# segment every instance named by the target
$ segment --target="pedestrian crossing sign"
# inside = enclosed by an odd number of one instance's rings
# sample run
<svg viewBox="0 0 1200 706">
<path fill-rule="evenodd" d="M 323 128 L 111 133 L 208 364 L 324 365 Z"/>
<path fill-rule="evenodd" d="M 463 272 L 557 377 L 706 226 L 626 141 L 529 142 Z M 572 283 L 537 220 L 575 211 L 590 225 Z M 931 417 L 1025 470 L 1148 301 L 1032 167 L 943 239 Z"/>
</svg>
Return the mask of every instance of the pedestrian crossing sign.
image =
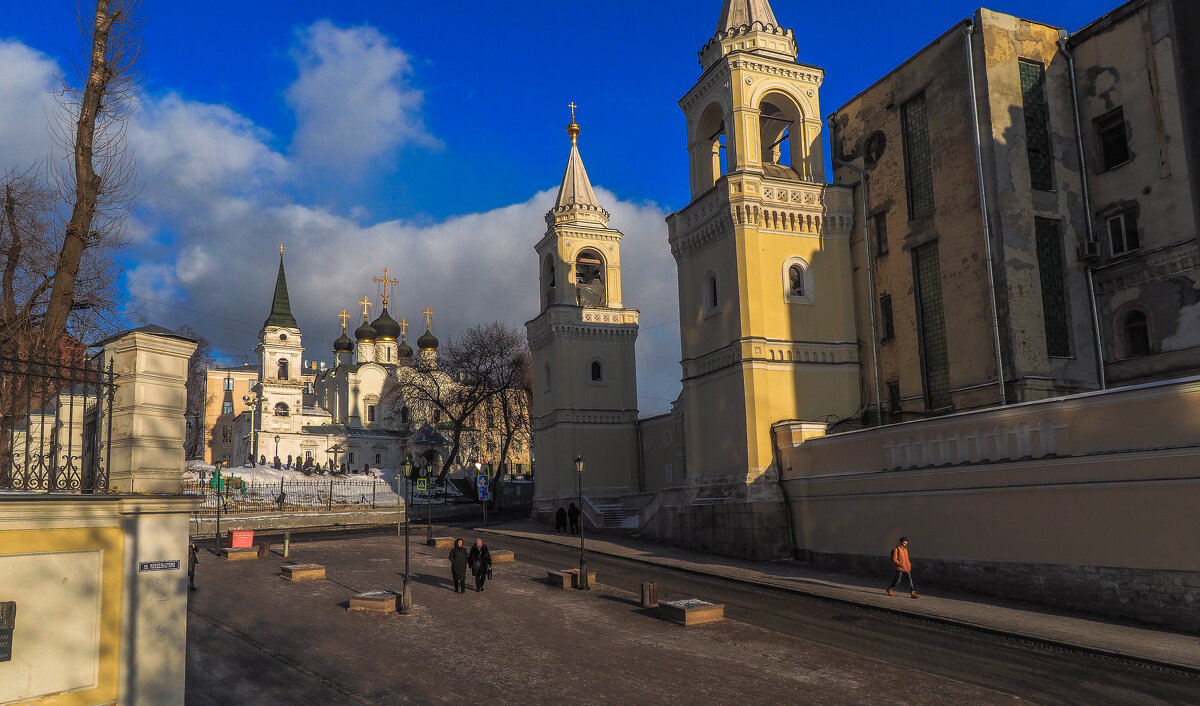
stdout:
<svg viewBox="0 0 1200 706">
<path fill-rule="evenodd" d="M 424 478 L 417 479 L 416 489 L 419 491 L 427 491 L 427 485 L 428 481 Z"/>
</svg>

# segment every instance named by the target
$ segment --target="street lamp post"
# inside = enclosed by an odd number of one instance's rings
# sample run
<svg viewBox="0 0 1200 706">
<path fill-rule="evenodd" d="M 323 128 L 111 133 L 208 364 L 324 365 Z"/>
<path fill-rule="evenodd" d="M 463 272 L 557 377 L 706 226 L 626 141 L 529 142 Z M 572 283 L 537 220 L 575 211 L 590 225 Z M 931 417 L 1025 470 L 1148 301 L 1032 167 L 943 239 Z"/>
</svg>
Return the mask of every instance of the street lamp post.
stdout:
<svg viewBox="0 0 1200 706">
<path fill-rule="evenodd" d="M 275 453 L 274 458 L 278 463 L 279 457 L 279 445 L 281 438 L 279 435 L 275 435 L 274 439 L 275 443 Z"/>
<path fill-rule="evenodd" d="M 581 456 L 577 455 L 574 462 L 575 468 L 577 475 L 577 484 L 579 500 L 580 520 L 579 524 L 580 538 L 580 543 L 579 588 L 583 590 L 590 590 L 584 541 L 584 522 L 585 518 L 583 501 L 582 486 L 582 479 L 584 464 L 584 460 Z"/>
<path fill-rule="evenodd" d="M 432 493 L 432 487 L 433 474 L 431 468 L 432 462 L 421 469 L 421 473 L 422 477 L 426 478 L 426 491 L 427 519 L 427 546 L 434 546 L 431 521 Z"/>
<path fill-rule="evenodd" d="M 409 574 L 410 560 L 409 537 L 409 519 L 412 496 L 412 486 L 411 479 L 412 463 L 410 459 L 406 458 L 403 464 L 404 478 L 408 481 L 409 501 L 405 508 L 404 536 L 405 540 L 405 564 L 402 591 L 400 599 L 400 612 L 405 614 L 411 606 L 410 583 Z M 397 486 L 399 505 L 399 485 Z"/>
</svg>

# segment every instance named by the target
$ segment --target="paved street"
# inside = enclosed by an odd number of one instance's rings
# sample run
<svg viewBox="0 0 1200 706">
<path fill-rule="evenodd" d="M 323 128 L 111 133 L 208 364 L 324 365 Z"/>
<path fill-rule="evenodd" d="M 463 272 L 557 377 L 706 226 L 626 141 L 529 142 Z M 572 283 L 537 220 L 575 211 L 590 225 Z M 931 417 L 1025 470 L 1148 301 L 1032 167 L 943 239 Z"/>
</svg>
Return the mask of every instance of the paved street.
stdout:
<svg viewBox="0 0 1200 706">
<path fill-rule="evenodd" d="M 189 617 L 188 704 L 499 702 L 546 703 L 577 697 L 588 703 L 681 702 L 693 699 L 716 703 L 819 701 L 831 703 L 998 703 L 1021 699 L 1041 703 L 1185 703 L 1200 683 L 1189 676 L 1107 663 L 1091 656 L 1051 654 L 961 630 L 955 631 L 758 586 L 592 554 L 600 585 L 589 593 L 554 589 L 543 583 L 546 568 L 566 567 L 578 558 L 575 549 L 525 537 L 490 536 L 493 548 L 515 548 L 520 562 L 496 566 L 496 579 L 484 593 L 453 594 L 443 551 L 412 544 L 415 610 L 409 616 L 351 614 L 344 609 L 349 596 L 359 591 L 399 587 L 404 545 L 393 536 L 383 534 L 293 543 L 293 560 L 326 564 L 327 581 L 289 585 L 277 576 L 282 557 L 230 564 L 205 554 Z M 640 608 L 635 592 L 639 577 L 658 579 L 663 598 L 698 596 L 727 602 L 727 622 L 687 629 L 654 618 Z M 471 530 L 450 528 L 445 533 L 473 537 Z M 711 569 L 725 564 L 709 557 Z"/>
<path fill-rule="evenodd" d="M 892 703 L 990 704 L 1012 701 L 1007 695 L 879 662 L 736 621 L 687 629 L 645 614 L 633 594 L 601 584 L 589 593 L 551 588 L 543 582 L 546 569 L 523 562 L 497 566 L 495 581 L 482 593 L 453 594 L 443 552 L 413 545 L 414 609 L 409 616 L 348 614 L 344 603 L 357 591 L 399 587 L 404 547 L 394 537 L 377 536 L 294 544 L 293 559 L 326 564 L 329 580 L 290 585 L 277 576 L 282 559 L 227 563 L 205 554 L 189 609 L 188 704 L 347 703 L 547 703 L 577 698 L 587 703 L 679 703 L 697 699 L 707 703 L 790 702 L 803 693 L 806 700 L 834 703 L 861 703 L 886 697 Z"/>
</svg>

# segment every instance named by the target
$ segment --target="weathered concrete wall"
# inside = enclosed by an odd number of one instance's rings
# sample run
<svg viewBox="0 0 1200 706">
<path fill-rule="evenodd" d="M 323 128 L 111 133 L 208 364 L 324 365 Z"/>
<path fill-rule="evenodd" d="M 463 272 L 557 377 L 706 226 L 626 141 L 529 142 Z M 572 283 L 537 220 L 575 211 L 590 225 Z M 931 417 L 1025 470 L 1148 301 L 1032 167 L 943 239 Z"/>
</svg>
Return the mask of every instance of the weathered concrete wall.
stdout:
<svg viewBox="0 0 1200 706">
<path fill-rule="evenodd" d="M 1200 213 L 1200 185 L 1196 184 L 1197 128 L 1194 108 L 1198 66 L 1193 37 L 1199 29 L 1193 3 L 1146 0 L 1125 4 L 1072 36 L 1071 44 L 1076 58 L 1077 85 L 1096 239 L 1100 255 L 1095 264 L 1095 279 L 1108 378 L 1115 383 L 1128 383 L 1188 374 L 1200 368 L 1200 247 L 1197 242 Z M 1129 160 L 1112 166 L 1104 163 L 1097 120 L 1121 109 Z M 1107 222 L 1128 210 L 1136 214 L 1138 245 L 1125 253 L 1113 247 Z M 1126 321 L 1131 314 L 1145 314 L 1150 352 L 1143 352 L 1131 341 Z"/>
<path fill-rule="evenodd" d="M 1200 377 L 1029 403 L 781 444 L 784 484 L 796 526 L 796 545 L 824 562 L 887 575 L 886 555 L 901 534 L 909 536 L 918 576 L 979 590 L 1194 629 L 1200 628 L 1200 605 L 1181 589 L 1200 580 L 1200 560 L 1191 546 L 1200 529 L 1200 446 L 1200 421 L 1193 412 L 1200 403 Z"/>
</svg>

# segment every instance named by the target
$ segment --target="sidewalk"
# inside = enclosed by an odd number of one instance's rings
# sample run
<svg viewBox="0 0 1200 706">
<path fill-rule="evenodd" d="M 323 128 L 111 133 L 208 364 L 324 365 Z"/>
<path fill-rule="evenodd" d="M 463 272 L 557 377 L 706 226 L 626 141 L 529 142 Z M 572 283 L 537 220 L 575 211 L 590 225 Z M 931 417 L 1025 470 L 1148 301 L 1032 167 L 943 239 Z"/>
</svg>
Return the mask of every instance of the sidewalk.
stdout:
<svg viewBox="0 0 1200 706">
<path fill-rule="evenodd" d="M 1192 672 L 1200 672 L 1200 636 L 1143 627 L 1078 613 L 939 586 L 916 601 L 900 590 L 893 598 L 884 592 L 889 577 L 877 579 L 814 569 L 792 561 L 763 563 L 718 556 L 629 537 L 591 534 L 585 537 L 588 552 L 785 590 L 890 611 L 1017 638 L 1126 658 Z M 578 546 L 578 537 L 555 534 L 548 526 L 522 520 L 475 530 L 569 546 Z"/>
</svg>

